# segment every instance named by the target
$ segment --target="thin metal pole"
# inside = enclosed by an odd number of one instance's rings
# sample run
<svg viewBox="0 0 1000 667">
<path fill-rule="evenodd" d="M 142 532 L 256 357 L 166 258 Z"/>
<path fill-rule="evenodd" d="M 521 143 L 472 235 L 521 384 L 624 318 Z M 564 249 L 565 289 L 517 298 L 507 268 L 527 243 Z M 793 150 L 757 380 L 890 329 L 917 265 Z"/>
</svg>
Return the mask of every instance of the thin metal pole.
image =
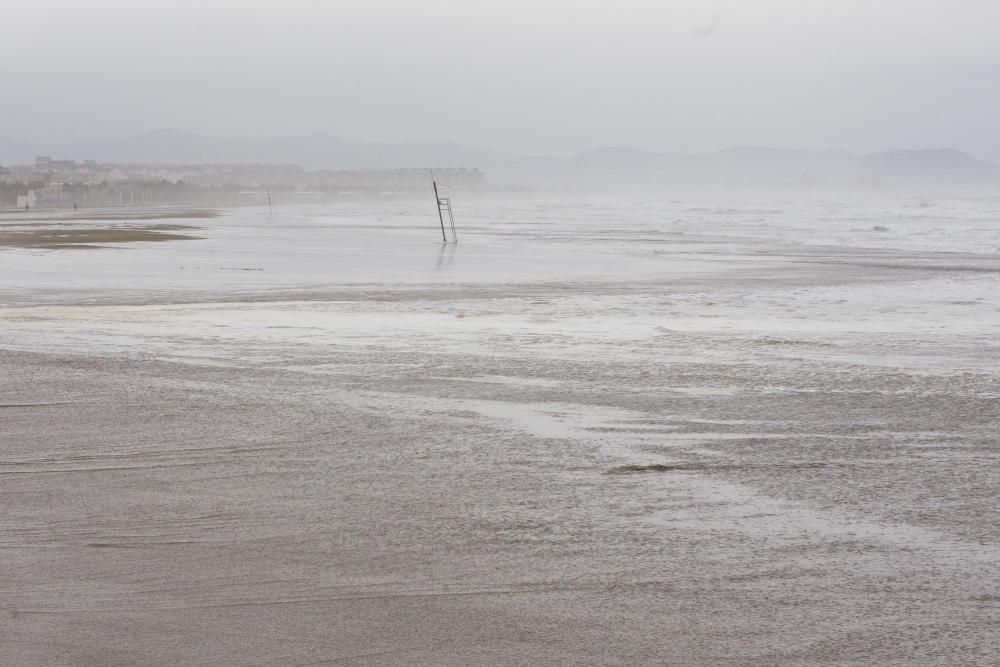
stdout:
<svg viewBox="0 0 1000 667">
<path fill-rule="evenodd" d="M 432 182 L 434 191 L 436 206 L 438 211 L 440 224 L 442 233 L 443 242 L 447 244 L 447 239 L 445 231 L 445 227 L 443 221 L 443 215 L 441 211 L 441 207 L 440 202 L 436 180 L 433 180 L 433 173 L 432 175 Z"/>
<path fill-rule="evenodd" d="M 450 223 L 453 236 L 453 243 L 457 245 L 457 230 L 456 232 L 454 217 L 450 199 L 449 197 L 449 204 L 448 208 L 449 212 Z"/>
</svg>

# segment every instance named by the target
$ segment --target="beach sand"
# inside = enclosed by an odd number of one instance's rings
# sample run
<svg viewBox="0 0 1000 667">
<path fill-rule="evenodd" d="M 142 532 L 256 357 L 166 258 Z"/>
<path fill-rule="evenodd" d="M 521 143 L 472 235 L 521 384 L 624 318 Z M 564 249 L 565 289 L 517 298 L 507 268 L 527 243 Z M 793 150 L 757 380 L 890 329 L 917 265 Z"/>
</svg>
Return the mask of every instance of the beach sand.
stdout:
<svg viewBox="0 0 1000 667">
<path fill-rule="evenodd" d="M 130 236 L 87 254 L 35 247 L 0 248 L 0 443 L 0 548 L 0 664 L 674 664 L 995 664 L 1000 653 L 1000 533 L 998 493 L 1000 262 L 976 213 L 985 203 L 957 202 L 933 221 L 878 203 L 737 203 L 717 209 L 679 202 L 613 204 L 572 202 L 477 202 L 458 212 L 460 245 L 438 246 L 420 204 L 380 203 L 266 213 L 247 209 L 187 222 L 192 231 L 149 229 L 137 221 L 134 232 L 200 237 L 162 244 Z M 964 221 L 968 247 L 951 247 L 939 227 Z M 888 218 L 889 233 L 870 232 Z"/>
</svg>

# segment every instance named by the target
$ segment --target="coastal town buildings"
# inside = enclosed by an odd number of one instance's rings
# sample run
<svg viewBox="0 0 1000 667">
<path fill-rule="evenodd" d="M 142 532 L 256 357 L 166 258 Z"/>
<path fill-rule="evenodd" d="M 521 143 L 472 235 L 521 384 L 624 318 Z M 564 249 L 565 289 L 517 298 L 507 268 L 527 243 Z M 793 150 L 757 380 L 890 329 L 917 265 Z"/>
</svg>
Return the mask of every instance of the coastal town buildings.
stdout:
<svg viewBox="0 0 1000 667">
<path fill-rule="evenodd" d="M 265 192 L 285 203 L 305 203 L 320 202 L 327 198 L 350 196 L 399 196 L 421 192 L 430 187 L 432 169 L 374 169 L 307 171 L 296 164 L 124 164 L 56 159 L 50 156 L 38 156 L 32 164 L 0 167 L 0 207 L 52 207 L 192 204 L 228 206 L 257 205 L 266 202 Z M 437 168 L 432 171 L 439 183 L 455 190 L 473 191 L 485 188 L 485 175 L 477 168 Z"/>
</svg>

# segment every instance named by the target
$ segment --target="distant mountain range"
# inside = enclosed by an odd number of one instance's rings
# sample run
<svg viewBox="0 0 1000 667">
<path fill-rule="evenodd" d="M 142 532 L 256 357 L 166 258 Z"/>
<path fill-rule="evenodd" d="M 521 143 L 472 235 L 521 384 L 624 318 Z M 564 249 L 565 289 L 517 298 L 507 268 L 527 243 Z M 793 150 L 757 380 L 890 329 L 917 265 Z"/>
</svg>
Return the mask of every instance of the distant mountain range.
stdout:
<svg viewBox="0 0 1000 667">
<path fill-rule="evenodd" d="M 32 163 L 38 154 L 62 159 L 171 164 L 188 163 L 272 163 L 297 164 L 309 170 L 420 167 L 477 167 L 485 171 L 488 182 L 498 185 L 622 187 L 723 186 L 912 186 L 939 185 L 1000 187 L 1000 166 L 979 160 L 954 149 L 893 150 L 859 156 L 846 151 L 796 150 L 756 147 L 736 147 L 704 154 L 653 153 L 630 148 L 602 148 L 567 158 L 522 155 L 442 141 L 387 143 L 353 141 L 321 133 L 253 141 L 228 140 L 170 130 L 158 130 L 121 140 L 43 145 L 20 142 L 0 136 L 0 165 Z"/>
</svg>

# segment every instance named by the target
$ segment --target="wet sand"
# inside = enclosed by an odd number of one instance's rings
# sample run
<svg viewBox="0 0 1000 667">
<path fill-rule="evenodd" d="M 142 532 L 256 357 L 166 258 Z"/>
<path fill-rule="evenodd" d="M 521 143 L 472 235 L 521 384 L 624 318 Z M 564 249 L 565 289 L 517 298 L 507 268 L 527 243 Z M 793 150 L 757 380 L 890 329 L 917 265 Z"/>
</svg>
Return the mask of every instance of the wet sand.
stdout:
<svg viewBox="0 0 1000 667">
<path fill-rule="evenodd" d="M 197 229 L 188 225 L 143 225 L 133 224 L 118 226 L 82 226 L 65 223 L 55 225 L 51 223 L 29 223 L 21 225 L 0 224 L 0 246 L 51 249 L 78 249 L 97 248 L 104 244 L 120 244 L 125 243 L 174 241 L 199 238 L 188 234 L 172 233 Z"/>
<path fill-rule="evenodd" d="M 1000 379 L 995 330 L 1000 259 L 985 254 L 866 248 L 688 233 L 647 241 L 649 230 L 614 232 L 619 242 L 579 224 L 565 238 L 494 222 L 466 223 L 467 244 L 450 249 L 423 245 L 409 218 L 341 210 L 339 217 L 275 220 L 238 214 L 198 224 L 205 239 L 73 254 L 70 266 L 20 248 L 2 251 L 13 270 L 0 295 L 0 437 L 2 443 L 0 662 L 7 664 L 987 664 L 1000 657 L 1000 564 L 997 449 Z M 578 218 L 592 208 L 534 212 L 547 222 Z M 396 230 L 357 241 L 362 218 Z M 131 285 L 122 280 L 138 266 L 148 267 Z"/>
</svg>

